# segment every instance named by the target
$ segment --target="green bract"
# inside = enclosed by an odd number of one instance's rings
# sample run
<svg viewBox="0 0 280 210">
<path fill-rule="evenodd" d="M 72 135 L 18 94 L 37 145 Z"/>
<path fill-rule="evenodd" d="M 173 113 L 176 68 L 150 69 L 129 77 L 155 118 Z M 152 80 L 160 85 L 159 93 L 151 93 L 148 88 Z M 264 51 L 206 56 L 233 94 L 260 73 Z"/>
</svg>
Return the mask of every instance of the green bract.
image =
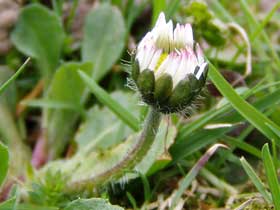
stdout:
<svg viewBox="0 0 280 210">
<path fill-rule="evenodd" d="M 138 67 L 132 69 L 132 73 L 138 76 L 133 78 L 140 93 L 144 102 L 150 105 L 155 107 L 159 111 L 165 113 L 170 113 L 179 112 L 185 110 L 189 106 L 190 106 L 195 99 L 199 94 L 204 86 L 206 80 L 207 72 L 207 68 L 204 73 L 199 80 L 192 74 L 189 74 L 177 84 L 175 88 L 172 88 L 173 85 L 172 78 L 169 74 L 164 74 L 156 80 L 154 74 L 151 70 L 147 69 L 142 72 L 137 75 L 136 73 Z"/>
</svg>

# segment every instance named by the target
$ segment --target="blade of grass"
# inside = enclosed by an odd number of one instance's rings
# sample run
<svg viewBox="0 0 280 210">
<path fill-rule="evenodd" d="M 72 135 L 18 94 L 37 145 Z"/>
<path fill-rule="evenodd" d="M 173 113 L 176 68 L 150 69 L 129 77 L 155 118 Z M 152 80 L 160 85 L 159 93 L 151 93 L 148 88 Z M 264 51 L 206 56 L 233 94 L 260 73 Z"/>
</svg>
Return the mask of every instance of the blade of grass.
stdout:
<svg viewBox="0 0 280 210">
<path fill-rule="evenodd" d="M 59 17 L 62 15 L 62 7 L 63 1 L 61 0 L 51 0 L 52 6 L 54 10 Z"/>
<path fill-rule="evenodd" d="M 250 179 L 257 189 L 261 194 L 266 201 L 266 202 L 271 203 L 272 203 L 272 199 L 270 194 L 266 189 L 264 185 L 261 180 L 255 172 L 251 165 L 250 165 L 244 157 L 242 157 L 241 156 L 240 161 L 246 173 L 249 177 Z"/>
<path fill-rule="evenodd" d="M 3 91 L 7 88 L 10 83 L 14 81 L 25 68 L 28 63 L 29 62 L 31 58 L 30 57 L 26 59 L 26 60 L 17 71 L 17 72 L 10 77 L 0 88 L 0 95 L 1 95 Z"/>
<path fill-rule="evenodd" d="M 237 94 L 233 88 L 224 78 L 214 66 L 210 63 L 209 62 L 210 66 L 209 77 L 217 88 L 221 93 L 241 115 L 253 125 L 266 136 L 270 139 L 275 139 L 275 140 L 279 146 L 280 144 L 280 138 L 273 132 L 272 132 L 270 128 L 266 125 L 267 123 L 274 126 L 274 127 L 278 128 L 278 127 L 274 122 L 269 119 L 241 97 Z"/>
<path fill-rule="evenodd" d="M 272 195 L 272 199 L 276 210 L 280 210 L 280 187 L 278 179 L 276 170 L 270 153 L 268 144 L 265 144 L 262 149 L 262 154 L 264 166 L 268 183 Z"/>
<path fill-rule="evenodd" d="M 150 200 L 151 196 L 151 190 L 150 186 L 149 181 L 146 175 L 141 173 L 138 173 L 140 176 L 142 183 L 143 183 L 144 193 L 145 202 L 148 202 Z"/>
<path fill-rule="evenodd" d="M 177 204 L 184 192 L 186 190 L 197 175 L 202 167 L 206 164 L 209 159 L 216 151 L 219 147 L 225 147 L 225 145 L 219 144 L 215 144 L 206 151 L 206 152 L 197 162 L 188 173 L 182 180 L 180 183 L 179 187 L 174 196 L 172 200 L 171 208 L 169 209 L 173 210 L 176 204 Z"/>
<path fill-rule="evenodd" d="M 272 106 L 280 102 L 280 89 L 277 90 L 271 93 L 264 95 L 264 97 L 253 103 L 252 102 L 253 107 L 257 109 L 259 112 L 264 111 L 263 115 L 268 116 L 276 109 Z M 224 122 L 230 123 L 234 123 L 242 121 L 244 117 L 237 112 L 232 112 L 217 118 L 218 122 L 222 120 Z"/>
<path fill-rule="evenodd" d="M 105 105 L 114 113 L 124 122 L 131 128 L 135 131 L 139 131 L 139 120 L 135 117 L 127 110 L 110 96 L 107 92 L 103 89 L 92 79 L 86 74 L 84 72 L 80 71 L 79 70 L 79 74 L 81 78 L 85 83 L 91 91 L 97 98 L 99 101 Z"/>
<path fill-rule="evenodd" d="M 184 125 L 180 130 L 179 136 L 178 139 L 180 139 L 184 138 L 190 134 L 194 131 L 202 127 L 212 120 L 221 115 L 224 113 L 228 112 L 232 108 L 230 104 L 223 104 L 222 106 L 218 108 L 214 107 L 214 108 L 204 113 L 201 117 L 190 123 Z M 261 82 L 254 87 L 243 93 L 241 93 L 241 96 L 245 99 L 258 91 L 262 90 L 262 87 L 264 86 L 260 86 Z"/>
<path fill-rule="evenodd" d="M 152 26 L 154 26 L 159 15 L 161 11 L 164 11 L 166 7 L 166 0 L 153 0 L 152 2 L 153 7 L 152 22 Z"/>
<path fill-rule="evenodd" d="M 129 201 L 133 208 L 133 209 L 138 210 L 140 209 L 137 207 L 137 203 L 135 199 L 131 194 L 131 193 L 127 191 L 126 194 L 127 197 Z"/>
<path fill-rule="evenodd" d="M 13 197 L 5 201 L 0 204 L 0 210 L 14 210 L 16 209 L 17 199 L 14 195 Z"/>
<path fill-rule="evenodd" d="M 267 125 L 279 138 L 280 136 L 280 132 L 279 128 L 275 127 L 274 125 L 268 124 Z"/>
<path fill-rule="evenodd" d="M 73 110 L 78 111 L 82 113 L 83 111 L 83 107 L 79 107 L 67 102 L 54 100 L 44 99 L 33 99 L 29 100 L 26 100 L 21 102 L 21 104 L 26 105 L 32 107 L 42 107 L 46 108 L 61 109 Z"/>
<path fill-rule="evenodd" d="M 128 0 L 126 4 L 125 14 L 126 20 L 127 31 L 130 31 L 132 25 L 135 20 L 144 9 L 147 4 L 149 0 L 144 0 L 138 3 L 133 0 Z"/>
<path fill-rule="evenodd" d="M 274 6 L 266 16 L 260 24 L 250 36 L 249 34 L 249 38 L 252 43 L 255 41 L 255 40 L 261 33 L 265 27 L 269 22 L 273 16 L 275 12 L 277 12 L 280 7 L 280 2 L 274 5 Z M 233 57 L 233 61 L 235 61 L 243 50 L 244 50 L 246 46 L 244 45 L 238 49 L 236 53 Z"/>
<path fill-rule="evenodd" d="M 255 157 L 259 158 L 263 157 L 261 155 L 261 151 L 255 147 L 245 142 L 239 140 L 239 139 L 228 136 L 224 136 L 225 140 L 225 142 L 229 143 L 234 146 L 250 154 L 255 156 Z"/>
<path fill-rule="evenodd" d="M 279 164 L 278 156 L 277 147 L 277 146 L 274 140 L 273 140 L 271 145 L 272 149 L 272 155 L 273 161 L 275 168 L 278 168 Z"/>
<path fill-rule="evenodd" d="M 238 190 L 215 175 L 210 171 L 205 168 L 202 168 L 200 171 L 201 176 L 202 176 L 207 180 L 213 185 L 222 191 L 225 191 L 232 195 L 234 195 L 238 194 Z"/>
<path fill-rule="evenodd" d="M 230 110 L 231 106 L 228 104 L 218 109 L 215 108 L 215 110 L 212 109 L 208 111 L 201 117 L 191 123 L 188 124 L 182 127 L 180 130 L 178 137 L 177 136 L 178 141 L 180 141 L 188 136 L 193 132 L 198 129 L 201 128 L 213 119 L 223 113 Z"/>
<path fill-rule="evenodd" d="M 180 2 L 182 1 L 178 0 L 172 0 L 168 5 L 168 6 L 165 11 L 166 17 L 167 19 L 171 19 L 171 18 L 175 12 L 176 12 L 180 5 Z"/>
<path fill-rule="evenodd" d="M 241 116 L 236 112 L 231 113 L 227 113 L 231 111 L 232 107 L 230 104 L 226 104 L 221 107 L 217 108 L 216 107 L 206 112 L 199 118 L 194 121 L 184 125 L 180 130 L 177 138 L 179 142 L 180 141 L 184 139 L 196 130 L 200 129 L 208 123 L 213 121 L 214 120 L 218 119 L 218 121 L 221 121 L 226 120 L 226 122 L 235 123 L 241 120 L 242 120 L 242 116 Z M 280 89 L 278 89 L 273 92 L 268 94 L 254 103 L 253 102 L 254 107 L 260 110 L 263 110 L 269 107 L 273 104 L 278 103 L 280 99 Z M 243 94 L 240 96 L 245 99 L 250 96 L 266 88 L 271 87 L 268 85 L 264 85 L 262 86 L 256 86 L 252 88 Z M 224 116 L 225 114 L 226 112 L 226 116 Z"/>
<path fill-rule="evenodd" d="M 256 30 L 260 30 L 258 29 L 262 27 L 261 26 L 256 19 L 255 16 L 250 9 L 246 1 L 244 0 L 239 0 L 240 4 L 241 7 L 246 15 L 246 17 L 248 17 L 250 21 L 250 24 L 253 25 Z M 270 51 L 273 58 L 275 62 L 279 69 L 280 67 L 280 59 L 271 42 L 269 38 L 264 29 L 262 31 L 261 29 L 261 34 L 265 42 L 269 48 Z"/>
<path fill-rule="evenodd" d="M 180 141 L 176 140 L 174 144 L 170 147 L 170 152 L 172 156 L 172 164 L 173 164 L 186 157 L 191 155 L 199 150 L 217 142 L 221 136 L 232 130 L 232 129 L 236 127 L 234 126 L 229 128 L 207 129 L 202 129 L 198 131 L 194 132 L 187 138 Z"/>
<path fill-rule="evenodd" d="M 0 156 L 1 160 L 0 169 L 0 188 L 2 184 L 5 179 L 6 176 L 8 171 L 9 158 L 9 154 L 8 149 L 6 146 L 1 143 L 1 140 L 0 143 Z"/>
<path fill-rule="evenodd" d="M 211 0 L 211 5 L 216 14 L 217 14 L 221 17 L 220 18 L 227 22 L 235 22 L 234 18 L 232 16 L 221 4 L 219 0 L 213 0 L 212 2 Z"/>
</svg>

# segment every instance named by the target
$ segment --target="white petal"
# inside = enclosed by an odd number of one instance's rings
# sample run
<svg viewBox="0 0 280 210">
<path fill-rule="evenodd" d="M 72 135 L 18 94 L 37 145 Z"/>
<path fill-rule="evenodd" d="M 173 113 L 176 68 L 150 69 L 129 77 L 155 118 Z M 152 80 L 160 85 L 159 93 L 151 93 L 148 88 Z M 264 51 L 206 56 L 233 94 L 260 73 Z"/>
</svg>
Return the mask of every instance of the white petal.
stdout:
<svg viewBox="0 0 280 210">
<path fill-rule="evenodd" d="M 198 64 L 196 56 L 193 51 L 192 49 L 186 49 L 187 57 L 187 61 L 186 72 L 187 70 L 186 74 L 194 74 L 194 71 L 196 67 Z"/>
<path fill-rule="evenodd" d="M 141 71 L 142 67 L 143 66 L 141 66 L 143 62 L 144 54 L 145 53 L 143 48 L 139 49 L 141 50 L 137 50 L 136 59 L 137 60 L 138 60 L 140 68 Z"/>
<path fill-rule="evenodd" d="M 142 67 L 143 65 L 143 70 L 148 68 L 149 65 L 155 52 L 155 47 L 153 46 L 147 46 L 145 52 Z"/>
<path fill-rule="evenodd" d="M 153 29 L 152 28 L 151 34 L 153 35 L 154 39 L 155 42 L 156 40 L 162 32 L 162 30 L 166 27 L 166 23 L 165 16 L 163 12 L 161 12 L 159 16 Z"/>
<path fill-rule="evenodd" d="M 167 22 L 167 27 L 169 40 L 173 40 L 173 24 L 172 20 L 169 20 L 168 24 Z"/>
<path fill-rule="evenodd" d="M 159 27 L 156 32 L 157 33 L 159 33 L 156 36 L 156 45 L 157 47 L 162 49 L 167 52 L 171 51 L 170 50 L 170 47 L 171 43 L 173 40 L 173 22 L 170 20 L 168 23 L 163 26 Z"/>
<path fill-rule="evenodd" d="M 159 16 L 156 22 L 155 27 L 158 27 L 166 24 L 165 14 L 162 12 L 159 14 Z"/>
<path fill-rule="evenodd" d="M 200 66 L 198 71 L 196 75 L 195 75 L 198 80 L 199 80 L 204 71 L 207 66 L 207 62 L 206 62 L 201 65 Z"/>
<path fill-rule="evenodd" d="M 154 54 L 156 50 L 155 46 L 153 45 L 144 45 L 143 48 L 141 48 L 138 50 L 137 51 L 136 59 L 138 60 L 140 68 L 140 71 L 144 71 L 143 70 L 148 68 L 149 64 L 150 64 Z"/>
<path fill-rule="evenodd" d="M 193 48 L 193 42 L 194 44 L 193 37 L 193 33 L 191 24 L 185 24 L 184 31 L 184 38 L 185 42 L 189 47 Z"/>
<path fill-rule="evenodd" d="M 197 59 L 200 66 L 203 62 L 204 64 L 204 57 L 203 52 L 198 43 L 196 45 L 196 51 Z"/>
<path fill-rule="evenodd" d="M 176 52 L 172 52 L 169 56 L 170 56 L 170 62 L 168 64 L 165 72 L 169 74 L 169 76 L 170 74 L 173 80 L 176 73 L 176 71 L 177 71 L 180 64 L 180 54 L 179 56 Z"/>
<path fill-rule="evenodd" d="M 182 51 L 181 56 L 180 64 L 176 73 L 173 80 L 174 81 L 173 84 L 173 88 L 176 87 L 176 86 L 181 80 L 185 78 L 186 74 L 187 58 L 187 56 L 185 52 L 183 52 Z"/>
<path fill-rule="evenodd" d="M 137 49 L 143 48 L 143 46 L 148 44 L 152 42 L 153 38 L 153 36 L 151 32 L 148 32 L 144 37 L 139 43 L 137 47 Z"/>
<path fill-rule="evenodd" d="M 179 24 L 177 24 L 175 29 L 174 32 L 174 39 L 173 37 L 174 46 L 175 48 L 180 49 L 184 47 L 185 47 L 186 44 L 184 38 L 184 33 L 183 26 Z"/>
<path fill-rule="evenodd" d="M 148 67 L 150 70 L 154 71 L 157 64 L 162 53 L 162 51 L 163 50 L 160 49 L 156 50 L 156 51 L 153 56 L 151 61 Z"/>
<path fill-rule="evenodd" d="M 174 30 L 174 41 L 176 42 L 180 40 L 180 26 L 177 22 L 176 27 Z"/>
</svg>

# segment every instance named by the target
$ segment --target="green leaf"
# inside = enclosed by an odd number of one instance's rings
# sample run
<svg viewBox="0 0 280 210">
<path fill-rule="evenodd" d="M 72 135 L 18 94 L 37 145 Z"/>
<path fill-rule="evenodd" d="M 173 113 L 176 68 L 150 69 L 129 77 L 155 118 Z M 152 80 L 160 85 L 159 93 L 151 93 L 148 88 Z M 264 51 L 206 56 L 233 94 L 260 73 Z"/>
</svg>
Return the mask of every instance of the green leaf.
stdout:
<svg viewBox="0 0 280 210">
<path fill-rule="evenodd" d="M 30 60 L 30 58 L 28 58 L 17 71 L 17 72 L 10 77 L 5 83 L 1 84 L 1 81 L 0 83 L 1 87 L 0 85 L 0 95 L 2 94 L 4 90 L 8 87 L 10 83 L 14 81 L 25 68 L 25 67 Z"/>
<path fill-rule="evenodd" d="M 49 109 L 44 118 L 44 122 L 47 129 L 47 134 L 50 152 L 49 155 L 50 158 L 55 158 L 59 156 L 64 149 L 65 145 L 70 139 L 73 134 L 74 128 L 76 121 L 81 113 L 83 112 L 82 108 L 86 98 L 87 94 L 85 90 L 86 88 L 78 73 L 79 69 L 86 74 L 90 74 L 92 67 L 91 63 L 80 63 L 71 62 L 63 64 L 56 72 L 49 87 L 46 100 L 53 101 L 59 101 L 64 103 L 69 107 L 77 108 L 73 110 L 56 108 Z"/>
<path fill-rule="evenodd" d="M 8 170 L 9 155 L 8 148 L 5 146 L 0 142 L 0 188 L 7 174 Z"/>
<path fill-rule="evenodd" d="M 280 129 L 279 128 L 274 126 L 274 125 L 267 124 L 267 125 L 280 139 Z"/>
<path fill-rule="evenodd" d="M 27 6 L 22 9 L 18 20 L 14 30 L 11 37 L 13 42 L 17 49 L 26 55 L 35 58 L 44 78 L 47 79 L 47 84 L 56 68 L 59 61 L 63 43 L 64 39 L 64 33 L 62 25 L 60 20 L 58 16 L 53 12 L 47 8 L 39 4 L 32 4 Z"/>
<path fill-rule="evenodd" d="M 96 139 L 92 139 L 80 149 L 78 151 L 75 156 L 71 159 L 63 161 L 57 161 L 50 163 L 44 168 L 43 173 L 48 170 L 57 171 L 58 169 L 64 174 L 72 175 L 69 182 L 69 186 L 76 186 L 79 182 L 88 181 L 93 181 L 90 183 L 95 183 L 95 178 L 109 169 L 110 169 L 126 157 L 127 153 L 135 144 L 135 140 L 139 134 L 137 133 L 129 136 L 126 140 L 114 145 L 107 144 L 108 145 L 101 150 L 98 146 L 102 145 L 106 145 L 106 143 L 101 141 L 111 141 L 111 139 L 103 138 L 101 133 L 100 136 L 96 136 L 97 139 L 103 139 L 96 143 L 95 144 Z M 158 161 L 175 139 L 176 133 L 176 127 L 173 125 L 169 125 L 164 119 L 160 125 L 157 135 L 149 151 L 146 156 L 135 168 L 136 171 L 143 174 L 157 172 L 154 168 L 151 172 L 151 169 L 157 160 Z M 130 173 L 125 175 L 125 178 L 127 179 L 136 178 L 135 173 Z M 107 181 L 113 181 L 112 179 L 104 181 L 103 184 Z M 124 167 L 123 175 L 126 171 Z"/>
<path fill-rule="evenodd" d="M 240 157 L 240 161 L 245 171 L 251 180 L 258 190 L 262 195 L 266 201 L 266 202 L 270 203 L 272 202 L 271 197 L 271 196 L 267 190 L 266 190 L 264 185 L 261 180 L 256 173 L 252 167 L 243 156 L 241 159 Z"/>
<path fill-rule="evenodd" d="M 97 198 L 92 198 L 90 199 L 79 199 L 72 202 L 67 205 L 63 210 L 102 210 L 124 210 L 123 208 L 115 205 L 112 205 L 107 201 L 103 199 Z"/>
<path fill-rule="evenodd" d="M 243 167 L 245 171 L 255 186 L 264 198 L 267 201 L 265 202 L 271 203 L 272 201 L 271 195 L 269 194 L 261 180 L 255 172 L 251 165 L 250 165 L 244 157 L 243 156 L 240 160 Z"/>
<path fill-rule="evenodd" d="M 105 105 L 121 119 L 135 131 L 139 130 L 139 122 L 137 118 L 136 118 L 126 109 L 115 100 L 111 98 L 109 94 L 103 89 L 92 79 L 84 73 L 83 72 L 79 72 L 81 78 L 95 95 L 98 99 L 101 102 Z"/>
<path fill-rule="evenodd" d="M 10 178 L 13 176 L 22 176 L 25 172 L 26 167 L 30 160 L 28 148 L 23 144 L 23 141 L 19 133 L 17 126 L 9 109 L 5 104 L 1 103 L 0 104 L 0 134 L 1 138 L 0 140 L 4 142 L 8 146 L 10 155 L 10 174 L 13 175 L 8 177 Z"/>
<path fill-rule="evenodd" d="M 279 127 L 273 122 L 246 101 L 239 96 L 232 87 L 223 77 L 214 66 L 210 63 L 210 67 L 209 76 L 212 81 L 224 97 L 226 97 L 231 104 L 241 115 L 266 136 L 270 139 L 275 139 L 276 143 L 280 145 L 280 138 L 265 124 L 269 124 L 277 128 Z"/>
<path fill-rule="evenodd" d="M 130 194 L 132 193 L 126 192 L 126 195 L 128 199 L 134 210 L 139 210 L 138 206 L 137 208 L 137 203 L 135 198 Z"/>
<path fill-rule="evenodd" d="M 16 197 L 14 197 L 10 199 L 5 201 L 4 202 L 0 204 L 0 210 L 16 210 L 16 207 L 17 201 Z"/>
<path fill-rule="evenodd" d="M 9 78 L 12 78 L 13 76 L 13 71 L 10 69 L 4 66 L 0 68 L 0 86 L 4 85 L 3 86 L 3 91 L 0 96 L 0 103 L 7 107 L 7 109 L 13 113 L 15 112 L 16 105 L 17 101 L 17 91 L 16 86 L 14 82 L 9 83 Z M 1 117 L 0 120 L 1 122 Z"/>
<path fill-rule="evenodd" d="M 74 159 L 80 166 L 77 169 L 70 161 L 69 164 L 74 170 L 75 167 L 75 174 L 73 174 L 72 181 L 77 182 L 81 180 L 92 178 L 98 175 L 107 170 L 116 164 L 125 157 L 130 148 L 134 146 L 135 142 L 135 138 L 137 138 L 138 134 L 133 134 L 127 138 L 127 140 L 120 143 L 112 147 L 102 151 L 98 150 L 96 152 L 95 146 L 88 145 L 85 150 L 81 150 Z M 167 150 L 174 140 L 176 133 L 176 128 L 173 126 L 168 126 L 167 122 L 162 121 L 159 128 L 158 133 L 149 151 L 146 156 L 135 168 L 138 171 L 143 174 L 147 173 L 154 163 L 164 152 L 164 145 Z M 134 178 L 136 174 L 129 176 L 125 176 L 128 178 Z M 163 143 L 166 142 L 166 145 Z"/>
<path fill-rule="evenodd" d="M 272 199 L 274 204 L 275 210 L 280 210 L 280 199 L 279 201 L 280 195 L 280 187 L 276 170 L 270 153 L 268 144 L 265 144 L 262 149 L 262 154 L 264 166 L 269 187 L 272 195 Z"/>
<path fill-rule="evenodd" d="M 125 24 L 122 15 L 117 7 L 110 6 L 109 4 L 102 4 L 87 14 L 84 30 L 84 37 L 82 45 L 82 61 L 89 61 L 94 63 L 94 69 L 93 76 L 97 82 L 98 81 L 103 78 L 113 65 L 120 56 L 123 50 L 125 42 L 126 34 Z"/>
<path fill-rule="evenodd" d="M 104 150 L 111 146 L 115 145 L 120 142 L 134 131 L 126 124 L 116 115 L 112 111 L 106 107 L 101 108 L 97 106 L 93 106 L 85 115 L 86 117 L 84 122 L 81 125 L 75 137 L 79 149 L 85 148 L 92 144 L 95 144 L 95 148 Z M 108 96 L 113 100 L 117 100 L 120 105 L 124 107 L 128 110 L 134 113 L 134 115 L 139 115 L 139 106 L 137 105 L 138 97 L 134 94 L 117 91 Z"/>
<path fill-rule="evenodd" d="M 68 103 L 63 101 L 59 101 L 44 99 L 35 99 L 33 100 L 26 100 L 21 102 L 21 104 L 31 107 L 41 107 L 53 109 L 61 109 L 74 110 L 79 112 L 83 112 L 83 108 L 72 104 L 74 103 Z"/>
</svg>

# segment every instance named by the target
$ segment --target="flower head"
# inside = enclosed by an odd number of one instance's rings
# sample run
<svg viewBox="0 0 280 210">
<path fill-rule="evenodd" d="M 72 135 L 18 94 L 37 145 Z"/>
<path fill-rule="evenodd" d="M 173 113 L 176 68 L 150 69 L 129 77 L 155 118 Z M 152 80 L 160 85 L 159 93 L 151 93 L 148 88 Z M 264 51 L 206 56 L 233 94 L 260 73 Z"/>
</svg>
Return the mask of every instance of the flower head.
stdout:
<svg viewBox="0 0 280 210">
<path fill-rule="evenodd" d="M 132 78 L 135 82 L 145 102 L 155 107 L 160 111 L 166 113 L 181 111 L 186 108 L 200 92 L 205 83 L 208 67 L 208 65 L 204 58 L 203 53 L 199 45 L 194 43 L 192 28 L 190 24 L 181 25 L 177 24 L 174 30 L 172 20 L 166 22 L 164 13 L 160 13 L 154 28 L 144 36 L 138 45 L 136 50 L 135 59 L 132 69 Z"/>
</svg>

